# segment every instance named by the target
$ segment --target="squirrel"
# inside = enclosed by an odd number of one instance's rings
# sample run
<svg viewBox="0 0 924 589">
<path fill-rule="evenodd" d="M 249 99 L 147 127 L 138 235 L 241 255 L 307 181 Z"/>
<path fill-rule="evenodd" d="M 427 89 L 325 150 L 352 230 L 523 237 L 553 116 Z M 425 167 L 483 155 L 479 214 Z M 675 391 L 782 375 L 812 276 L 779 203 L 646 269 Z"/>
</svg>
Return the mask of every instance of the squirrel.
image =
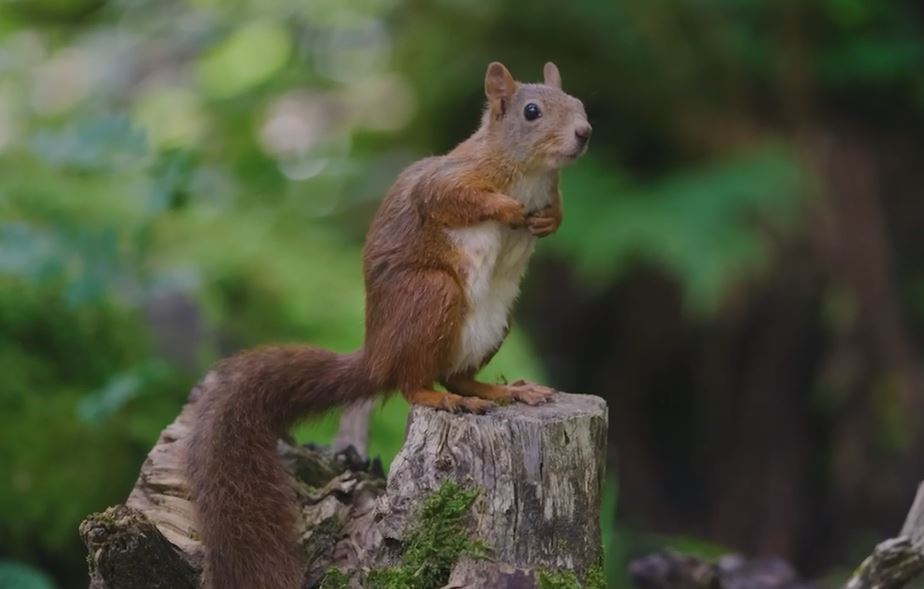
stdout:
<svg viewBox="0 0 924 589">
<path fill-rule="evenodd" d="M 544 64 L 544 83 L 517 83 L 503 64 L 493 61 L 485 73 L 486 104 L 478 130 L 446 155 L 424 158 L 405 169 L 388 192 L 370 226 L 362 255 L 366 299 L 364 344 L 357 352 L 341 354 L 308 346 L 263 347 L 244 351 L 219 363 L 197 386 L 191 430 L 187 445 L 187 474 L 200 536 L 205 549 L 204 586 L 209 589 L 297 589 L 303 586 L 304 564 L 297 551 L 295 490 L 276 454 L 277 439 L 302 418 L 397 389 L 409 403 L 453 411 L 483 413 L 501 402 L 543 403 L 551 399 L 552 389 L 520 380 L 507 385 L 476 382 L 474 374 L 492 358 L 509 331 L 511 308 L 536 240 L 554 233 L 562 222 L 559 170 L 585 153 L 591 130 L 582 102 L 562 91 L 559 69 L 551 62 Z M 433 390 L 438 381 L 448 392 Z"/>
</svg>

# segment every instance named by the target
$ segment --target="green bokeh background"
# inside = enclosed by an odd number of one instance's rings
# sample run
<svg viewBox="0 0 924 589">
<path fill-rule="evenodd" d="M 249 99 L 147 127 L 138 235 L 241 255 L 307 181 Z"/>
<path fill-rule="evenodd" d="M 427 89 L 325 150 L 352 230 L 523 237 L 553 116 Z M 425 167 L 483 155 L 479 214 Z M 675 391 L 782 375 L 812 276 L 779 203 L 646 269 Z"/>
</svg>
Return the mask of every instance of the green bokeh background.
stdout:
<svg viewBox="0 0 924 589">
<path fill-rule="evenodd" d="M 527 299 L 556 300 L 560 289 L 580 292 L 618 313 L 618 302 L 608 293 L 634 280 L 640 268 L 664 277 L 676 292 L 678 314 L 699 330 L 727 324 L 748 300 L 776 284 L 794 254 L 788 244 L 804 242 L 818 231 L 817 208 L 838 194 L 811 156 L 813 132 L 851 128 L 869 150 L 897 143 L 906 160 L 920 153 L 924 91 L 922 12 L 914 2 L 866 0 L 580 0 L 568 3 L 515 0 L 237 0 L 10 0 L 0 5 L 0 410 L 0 584 L 4 587 L 85 587 L 82 550 L 75 528 L 84 515 L 124 499 L 147 450 L 181 405 L 188 390 L 213 361 L 240 348 L 267 342 L 300 341 L 346 352 L 361 344 L 363 303 L 360 256 L 363 233 L 385 189 L 404 166 L 417 158 L 446 150 L 469 134 L 479 120 L 484 66 L 499 58 L 521 79 L 535 81 L 549 58 L 559 63 L 566 90 L 583 99 L 595 129 L 590 153 L 562 177 L 567 218 L 558 235 L 539 244 L 536 269 L 526 284 Z M 673 545 L 709 554 L 717 552 L 708 529 L 625 523 L 618 513 L 617 448 L 611 448 L 611 478 L 602 515 L 611 585 L 625 585 L 625 559 L 646 548 Z M 525 311 L 485 377 L 530 378 L 564 386 L 577 381 L 536 343 L 553 315 Z M 912 236 L 920 225 L 906 223 L 890 246 L 896 254 L 896 296 L 914 342 L 924 321 L 924 276 Z M 875 436 L 888 452 L 905 450 L 917 431 L 891 393 L 889 369 L 881 370 Z M 370 451 L 389 461 L 400 444 L 407 405 L 395 396 L 374 411 Z M 832 279 L 817 287 L 825 304 L 818 312 L 833 333 L 852 321 L 861 306 L 851 284 Z M 337 428 L 335 413 L 298 428 L 299 439 L 326 442 Z M 808 560 L 820 575 L 850 565 L 847 551 Z M 840 402 L 821 384 L 803 392 L 816 406 Z M 905 221 L 924 218 L 924 206 L 903 208 Z M 606 353 L 575 352 L 588 362 L 609 363 Z M 591 340 L 572 343 L 575 350 L 600 350 Z M 561 310 L 583 299 L 561 295 Z M 915 192 L 916 179 L 891 192 Z M 619 394 L 605 383 L 599 394 Z"/>
</svg>

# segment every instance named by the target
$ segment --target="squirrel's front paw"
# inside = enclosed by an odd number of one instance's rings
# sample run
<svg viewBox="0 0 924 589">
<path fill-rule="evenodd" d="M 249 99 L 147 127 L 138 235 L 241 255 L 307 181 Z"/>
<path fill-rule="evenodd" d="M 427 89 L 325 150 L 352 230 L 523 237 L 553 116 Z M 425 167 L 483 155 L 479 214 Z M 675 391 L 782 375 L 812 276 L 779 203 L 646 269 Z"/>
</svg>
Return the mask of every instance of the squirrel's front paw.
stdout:
<svg viewBox="0 0 924 589">
<path fill-rule="evenodd" d="M 497 215 L 498 220 L 512 228 L 517 229 L 525 227 L 528 223 L 528 219 L 525 214 L 525 208 L 521 203 L 506 196 L 505 200 L 499 208 Z"/>
<path fill-rule="evenodd" d="M 547 207 L 527 216 L 526 221 L 526 226 L 529 232 L 534 236 L 541 238 L 552 234 L 557 230 L 561 222 L 561 215 L 551 207 Z"/>
</svg>

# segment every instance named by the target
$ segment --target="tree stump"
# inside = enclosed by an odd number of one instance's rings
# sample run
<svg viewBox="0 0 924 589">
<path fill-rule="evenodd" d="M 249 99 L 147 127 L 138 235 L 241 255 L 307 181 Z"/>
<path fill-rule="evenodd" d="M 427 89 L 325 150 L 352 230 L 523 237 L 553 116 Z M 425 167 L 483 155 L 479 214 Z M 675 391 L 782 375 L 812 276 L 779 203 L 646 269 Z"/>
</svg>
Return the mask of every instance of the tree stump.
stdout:
<svg viewBox="0 0 924 589">
<path fill-rule="evenodd" d="M 414 408 L 411 412 L 404 446 L 394 461 L 386 486 L 375 466 L 353 452 L 337 453 L 280 441 L 279 456 L 293 476 L 300 509 L 301 547 L 307 563 L 306 587 L 318 587 L 329 567 L 336 567 L 351 577 L 350 587 L 363 587 L 370 574 L 400 561 L 406 538 L 427 498 L 449 481 L 472 491 L 476 497 L 464 520 L 466 533 L 486 547 L 482 558 L 463 557 L 452 565 L 446 588 L 532 588 L 543 574 L 567 574 L 583 580 L 600 561 L 599 505 L 604 473 L 607 416 L 604 400 L 592 396 L 556 394 L 552 403 L 536 407 L 514 404 L 481 416 Z M 147 458 L 127 503 L 87 517 L 79 528 L 88 550 L 92 589 L 159 589 L 197 587 L 202 553 L 182 467 L 191 406 L 187 405 L 177 419 L 166 428 Z"/>
<path fill-rule="evenodd" d="M 583 579 L 589 570 L 600 563 L 599 507 L 604 478 L 607 423 L 606 403 L 599 397 L 558 393 L 552 403 L 531 407 L 518 404 L 500 408 L 482 416 L 450 413 L 416 406 L 410 413 L 405 442 L 391 466 L 386 493 L 375 514 L 385 540 L 398 541 L 421 500 L 449 480 L 479 493 L 472 511 L 471 535 L 488 544 L 490 559 L 464 560 L 454 568 L 449 584 L 453 587 L 480 588 L 529 587 L 522 582 L 542 571 L 568 571 Z"/>
</svg>

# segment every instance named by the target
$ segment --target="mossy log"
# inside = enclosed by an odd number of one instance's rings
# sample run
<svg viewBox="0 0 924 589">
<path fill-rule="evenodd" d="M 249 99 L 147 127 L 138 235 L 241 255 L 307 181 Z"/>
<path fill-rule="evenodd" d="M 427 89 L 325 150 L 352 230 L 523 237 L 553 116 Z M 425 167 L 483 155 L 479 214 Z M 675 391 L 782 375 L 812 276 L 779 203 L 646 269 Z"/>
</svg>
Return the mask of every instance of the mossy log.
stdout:
<svg viewBox="0 0 924 589">
<path fill-rule="evenodd" d="M 198 587 L 202 553 L 183 469 L 185 457 L 184 440 L 188 433 L 192 406 L 191 402 L 162 433 L 142 466 L 140 475 L 125 504 L 89 516 L 81 523 L 79 531 L 87 548 L 91 589 L 178 589 Z M 278 446 L 279 457 L 292 474 L 301 516 L 298 522 L 301 546 L 309 565 L 305 572 L 308 586 L 317 585 L 330 566 L 352 569 L 370 544 L 370 523 L 374 503 L 384 490 L 385 483 L 379 462 L 364 461 L 348 450 L 334 455 L 324 449 L 296 445 L 281 439 Z"/>
<path fill-rule="evenodd" d="M 599 397 L 557 394 L 551 404 L 535 407 L 516 405 L 499 408 L 486 416 L 458 415 L 418 408 L 411 411 L 405 445 L 394 462 L 386 488 L 380 467 L 349 450 L 337 453 L 280 440 L 279 456 L 292 474 L 302 517 L 298 523 L 306 564 L 306 587 L 317 587 L 331 566 L 345 572 L 351 587 L 369 586 L 367 580 L 401 562 L 409 530 L 414 529 L 422 504 L 443 485 L 451 482 L 476 494 L 461 523 L 472 544 L 483 547 L 479 558 L 465 557 L 450 563 L 440 563 L 449 578 L 447 587 L 535 587 L 540 573 L 562 571 L 583 579 L 600 560 L 599 503 L 603 477 L 607 408 Z M 184 447 L 193 400 L 162 434 L 141 468 L 141 473 L 125 504 L 86 517 L 79 530 L 87 547 L 91 589 L 149 589 L 198 587 L 202 551 L 183 472 Z"/>
</svg>

